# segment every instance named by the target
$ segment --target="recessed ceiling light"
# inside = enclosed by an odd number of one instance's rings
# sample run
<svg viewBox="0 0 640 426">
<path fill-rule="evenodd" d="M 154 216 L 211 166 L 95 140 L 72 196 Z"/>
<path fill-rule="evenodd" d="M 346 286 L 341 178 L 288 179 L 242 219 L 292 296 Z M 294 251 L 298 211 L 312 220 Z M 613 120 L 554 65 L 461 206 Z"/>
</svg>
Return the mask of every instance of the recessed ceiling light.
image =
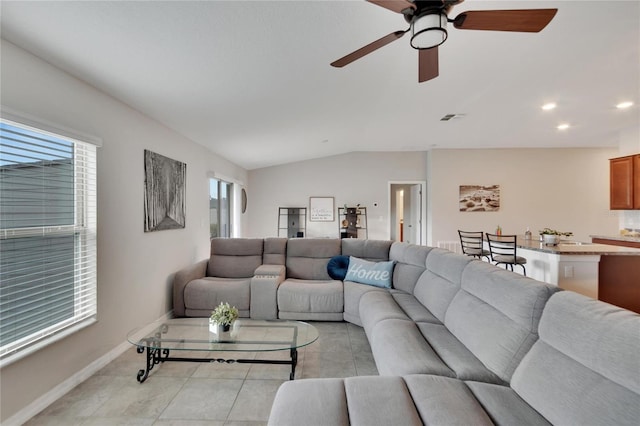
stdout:
<svg viewBox="0 0 640 426">
<path fill-rule="evenodd" d="M 542 106 L 542 109 L 545 110 L 551 110 L 557 107 L 556 103 L 550 102 L 552 103 L 547 103 Z"/>
<path fill-rule="evenodd" d="M 632 106 L 633 104 L 633 102 L 629 101 L 624 101 L 626 102 L 622 102 L 616 105 L 616 108 L 621 109 L 626 109 Z"/>
<path fill-rule="evenodd" d="M 567 123 L 563 123 L 557 126 L 558 131 L 559 130 L 565 130 L 569 128 L 571 126 Z"/>
</svg>

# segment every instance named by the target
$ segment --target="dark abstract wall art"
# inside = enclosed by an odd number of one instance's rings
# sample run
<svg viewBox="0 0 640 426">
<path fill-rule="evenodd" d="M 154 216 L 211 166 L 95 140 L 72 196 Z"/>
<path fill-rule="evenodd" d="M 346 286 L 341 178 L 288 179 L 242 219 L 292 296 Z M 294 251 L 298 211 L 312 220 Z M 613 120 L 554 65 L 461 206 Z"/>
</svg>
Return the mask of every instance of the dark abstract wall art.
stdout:
<svg viewBox="0 0 640 426">
<path fill-rule="evenodd" d="M 144 232 L 150 232 L 164 230 L 184 228 L 186 211 L 186 164 L 145 149 L 144 154 L 144 170 L 145 174 L 144 189 Z"/>
</svg>

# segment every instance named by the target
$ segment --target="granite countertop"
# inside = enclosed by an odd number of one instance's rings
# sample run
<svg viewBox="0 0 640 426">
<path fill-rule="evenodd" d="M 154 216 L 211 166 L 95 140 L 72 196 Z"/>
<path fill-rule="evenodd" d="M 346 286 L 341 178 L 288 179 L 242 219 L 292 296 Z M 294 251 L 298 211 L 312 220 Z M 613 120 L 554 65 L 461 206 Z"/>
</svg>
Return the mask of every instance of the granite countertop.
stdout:
<svg viewBox="0 0 640 426">
<path fill-rule="evenodd" d="M 522 236 L 517 236 L 517 244 L 518 248 L 531 250 L 548 253 L 562 255 L 631 255 L 640 256 L 640 249 L 635 248 L 593 243 L 586 243 L 569 240 L 561 240 L 557 246 L 547 246 L 537 238 L 527 240 Z"/>
<path fill-rule="evenodd" d="M 640 237 L 623 236 L 623 235 L 612 236 L 608 235 L 609 236 L 599 235 L 590 235 L 591 238 L 605 239 L 619 241 L 636 242 L 640 243 Z"/>
</svg>

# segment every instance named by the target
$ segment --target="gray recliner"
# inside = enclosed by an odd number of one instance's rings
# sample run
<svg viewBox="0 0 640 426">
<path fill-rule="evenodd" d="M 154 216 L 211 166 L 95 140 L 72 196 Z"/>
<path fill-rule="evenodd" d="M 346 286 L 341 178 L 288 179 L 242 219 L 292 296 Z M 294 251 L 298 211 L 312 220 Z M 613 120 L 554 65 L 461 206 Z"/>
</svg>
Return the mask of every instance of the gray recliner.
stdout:
<svg viewBox="0 0 640 426">
<path fill-rule="evenodd" d="M 277 301 L 280 319 L 318 320 L 327 321 L 339 321 L 343 320 L 344 301 L 342 281 L 331 279 L 327 271 L 327 264 L 330 258 L 341 254 L 341 239 L 290 239 L 287 244 L 286 267 L 286 279 L 280 284 L 277 294 Z"/>
<path fill-rule="evenodd" d="M 232 239 L 214 238 L 211 242 L 211 257 L 178 272 L 174 278 L 173 297 L 174 314 L 177 318 L 181 316 L 196 317 L 208 317 L 216 306 L 222 302 L 227 302 L 237 308 L 241 317 L 250 317 L 251 282 L 257 268 L 263 264 L 263 239 L 248 239 L 236 238 Z"/>
</svg>

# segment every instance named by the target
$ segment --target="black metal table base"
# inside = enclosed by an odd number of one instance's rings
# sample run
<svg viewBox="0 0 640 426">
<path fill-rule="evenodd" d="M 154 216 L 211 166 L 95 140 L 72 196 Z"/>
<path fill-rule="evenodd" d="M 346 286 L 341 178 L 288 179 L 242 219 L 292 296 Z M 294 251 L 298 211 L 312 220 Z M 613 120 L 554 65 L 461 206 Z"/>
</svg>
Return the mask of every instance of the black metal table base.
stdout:
<svg viewBox="0 0 640 426">
<path fill-rule="evenodd" d="M 231 364 L 236 363 L 264 364 L 287 365 L 291 365 L 291 371 L 289 379 L 294 380 L 297 363 L 297 348 L 290 348 L 291 360 L 272 360 L 250 359 L 233 359 L 211 358 L 197 358 L 175 357 L 169 357 L 170 351 L 171 350 L 146 346 L 146 368 L 138 370 L 137 377 L 138 382 L 143 383 L 148 377 L 151 370 L 158 364 L 165 362 L 197 362 L 214 363 L 214 362 Z M 145 352 L 145 346 L 137 346 L 137 352 L 141 353 Z"/>
</svg>

